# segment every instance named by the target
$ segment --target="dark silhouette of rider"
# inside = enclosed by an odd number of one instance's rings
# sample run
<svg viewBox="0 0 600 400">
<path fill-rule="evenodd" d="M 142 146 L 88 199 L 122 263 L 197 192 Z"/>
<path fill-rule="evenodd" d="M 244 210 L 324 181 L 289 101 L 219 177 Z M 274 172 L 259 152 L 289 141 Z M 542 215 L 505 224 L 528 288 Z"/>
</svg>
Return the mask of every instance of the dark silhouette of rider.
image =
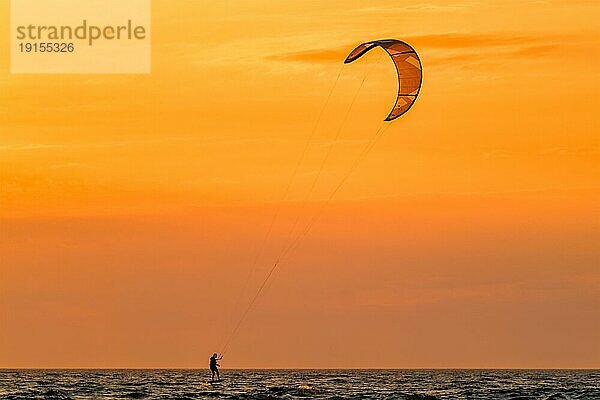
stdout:
<svg viewBox="0 0 600 400">
<path fill-rule="evenodd" d="M 209 366 L 212 374 L 211 381 L 213 381 L 216 373 L 217 379 L 218 382 L 220 379 L 218 368 L 220 365 L 217 361 L 222 359 L 223 355 L 218 356 L 216 352 L 210 357 L 210 361 Z"/>
</svg>

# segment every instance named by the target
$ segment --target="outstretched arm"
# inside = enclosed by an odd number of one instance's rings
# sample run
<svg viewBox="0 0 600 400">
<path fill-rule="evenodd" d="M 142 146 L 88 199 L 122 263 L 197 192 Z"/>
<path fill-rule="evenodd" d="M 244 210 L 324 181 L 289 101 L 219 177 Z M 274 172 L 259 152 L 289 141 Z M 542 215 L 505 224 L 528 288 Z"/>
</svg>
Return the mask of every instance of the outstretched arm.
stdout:
<svg viewBox="0 0 600 400">
<path fill-rule="evenodd" d="M 223 355 L 222 354 L 216 359 L 219 360 L 223 359 Z"/>
</svg>

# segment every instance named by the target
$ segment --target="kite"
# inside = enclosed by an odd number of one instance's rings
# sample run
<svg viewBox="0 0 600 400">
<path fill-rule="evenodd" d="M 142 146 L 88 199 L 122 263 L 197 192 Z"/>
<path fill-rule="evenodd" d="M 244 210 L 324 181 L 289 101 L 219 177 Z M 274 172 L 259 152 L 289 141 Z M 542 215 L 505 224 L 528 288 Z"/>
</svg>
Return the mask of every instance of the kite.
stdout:
<svg viewBox="0 0 600 400">
<path fill-rule="evenodd" d="M 398 77 L 398 93 L 396 101 L 385 121 L 391 121 L 399 117 L 408 111 L 414 103 L 419 93 L 422 82 L 422 66 L 419 58 L 415 50 L 408 44 L 399 40 L 391 39 L 385 39 L 362 43 L 349 53 L 344 62 L 346 64 L 351 63 L 375 47 L 382 47 L 388 54 L 394 63 Z"/>
</svg>

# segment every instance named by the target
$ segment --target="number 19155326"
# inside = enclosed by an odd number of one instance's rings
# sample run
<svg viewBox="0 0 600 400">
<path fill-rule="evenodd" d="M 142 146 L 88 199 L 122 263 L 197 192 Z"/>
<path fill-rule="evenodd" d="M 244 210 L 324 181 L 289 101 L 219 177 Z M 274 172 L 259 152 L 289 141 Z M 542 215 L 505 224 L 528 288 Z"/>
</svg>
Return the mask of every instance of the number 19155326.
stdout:
<svg viewBox="0 0 600 400">
<path fill-rule="evenodd" d="M 30 52 L 39 53 L 71 53 L 75 51 L 74 43 L 61 43 L 55 42 L 39 43 L 35 43 L 19 43 L 19 48 L 21 52 L 26 53 L 32 53 Z"/>
</svg>

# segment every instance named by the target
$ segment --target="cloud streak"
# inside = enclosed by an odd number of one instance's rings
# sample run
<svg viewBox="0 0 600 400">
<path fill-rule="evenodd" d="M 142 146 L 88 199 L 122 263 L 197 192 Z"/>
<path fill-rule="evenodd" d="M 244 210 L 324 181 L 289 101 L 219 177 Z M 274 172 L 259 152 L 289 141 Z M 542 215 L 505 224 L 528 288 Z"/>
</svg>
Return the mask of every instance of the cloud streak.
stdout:
<svg viewBox="0 0 600 400">
<path fill-rule="evenodd" d="M 488 59 L 489 53 L 493 52 L 495 56 L 533 58 L 546 57 L 558 54 L 565 48 L 565 44 L 574 45 L 598 46 L 598 40 L 590 40 L 589 36 L 577 35 L 519 35 L 497 34 L 475 34 L 450 32 L 452 33 L 445 33 L 410 36 L 403 38 L 423 54 L 432 54 L 428 58 L 428 65 L 467 63 L 478 63 Z M 334 48 L 311 49 L 268 56 L 271 61 L 317 64 L 338 63 L 343 61 L 347 54 L 358 43 L 350 43 Z"/>
<path fill-rule="evenodd" d="M 441 5 L 439 4 L 425 3 L 397 6 L 378 6 L 361 8 L 356 10 L 352 10 L 353 12 L 362 13 L 387 13 L 385 14 L 393 13 L 416 12 L 446 12 L 467 10 L 467 9 L 471 8 L 478 3 L 460 3 Z"/>
</svg>

